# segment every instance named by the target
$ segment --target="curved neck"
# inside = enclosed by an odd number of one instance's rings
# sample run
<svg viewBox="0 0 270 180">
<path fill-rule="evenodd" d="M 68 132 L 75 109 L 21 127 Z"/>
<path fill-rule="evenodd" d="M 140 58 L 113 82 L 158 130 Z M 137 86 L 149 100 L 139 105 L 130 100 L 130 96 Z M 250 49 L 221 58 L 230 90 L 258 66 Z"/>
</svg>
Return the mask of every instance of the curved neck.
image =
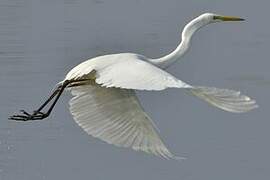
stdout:
<svg viewBox="0 0 270 180">
<path fill-rule="evenodd" d="M 192 36 L 196 31 L 205 25 L 209 22 L 205 20 L 200 18 L 201 17 L 197 17 L 186 25 L 183 30 L 182 33 L 181 38 L 182 38 L 181 42 L 174 51 L 173 51 L 169 54 L 157 59 L 150 59 L 150 62 L 164 69 L 168 67 L 176 61 L 186 53 L 189 48 Z"/>
</svg>

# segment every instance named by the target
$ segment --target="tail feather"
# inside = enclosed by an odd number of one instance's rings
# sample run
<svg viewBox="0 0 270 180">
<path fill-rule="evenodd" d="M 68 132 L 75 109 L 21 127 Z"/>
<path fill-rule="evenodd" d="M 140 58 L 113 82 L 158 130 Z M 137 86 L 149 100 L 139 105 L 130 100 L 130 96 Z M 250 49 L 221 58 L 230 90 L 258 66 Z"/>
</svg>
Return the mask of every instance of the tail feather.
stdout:
<svg viewBox="0 0 270 180">
<path fill-rule="evenodd" d="M 225 89 L 220 89 L 212 87 L 204 87 L 196 86 L 194 87 L 189 89 L 192 94 L 196 96 L 214 106 L 226 111 L 237 113 L 240 113 L 247 112 L 258 107 L 255 100 L 252 99 L 247 96 L 243 95 L 238 91 L 231 90 Z"/>
</svg>

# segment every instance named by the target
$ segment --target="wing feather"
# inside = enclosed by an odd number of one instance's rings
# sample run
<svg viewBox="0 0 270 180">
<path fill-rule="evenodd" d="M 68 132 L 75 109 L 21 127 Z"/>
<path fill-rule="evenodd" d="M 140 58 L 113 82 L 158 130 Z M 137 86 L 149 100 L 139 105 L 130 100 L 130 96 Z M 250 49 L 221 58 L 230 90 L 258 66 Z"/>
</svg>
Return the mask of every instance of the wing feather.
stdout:
<svg viewBox="0 0 270 180">
<path fill-rule="evenodd" d="M 144 111 L 140 105 L 136 96 L 134 90 L 121 89 L 117 88 L 106 88 L 92 83 L 91 85 L 87 85 L 74 87 L 71 87 L 71 92 L 74 97 L 70 100 L 70 110 L 75 120 L 88 134 L 98 138 L 110 144 L 122 147 L 128 147 L 166 158 L 176 158 L 167 148 L 162 141 L 157 133 L 151 120 Z"/>
</svg>

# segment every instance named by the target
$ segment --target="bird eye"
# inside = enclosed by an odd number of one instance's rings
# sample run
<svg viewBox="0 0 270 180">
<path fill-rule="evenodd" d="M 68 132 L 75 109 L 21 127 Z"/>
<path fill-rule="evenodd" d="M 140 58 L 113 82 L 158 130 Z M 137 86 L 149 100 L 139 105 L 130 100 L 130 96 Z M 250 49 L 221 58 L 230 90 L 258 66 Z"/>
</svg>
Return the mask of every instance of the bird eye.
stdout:
<svg viewBox="0 0 270 180">
<path fill-rule="evenodd" d="M 216 20 L 220 18 L 217 16 L 213 16 L 213 20 Z"/>
</svg>

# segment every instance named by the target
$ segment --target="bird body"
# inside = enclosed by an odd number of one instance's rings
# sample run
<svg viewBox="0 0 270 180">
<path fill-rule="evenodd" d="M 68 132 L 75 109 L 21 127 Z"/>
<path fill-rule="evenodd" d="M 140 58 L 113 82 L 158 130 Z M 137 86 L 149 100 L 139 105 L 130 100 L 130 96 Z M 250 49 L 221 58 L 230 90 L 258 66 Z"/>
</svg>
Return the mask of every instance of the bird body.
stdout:
<svg viewBox="0 0 270 180">
<path fill-rule="evenodd" d="M 166 158 L 177 158 L 168 149 L 162 141 L 157 132 L 153 122 L 143 109 L 136 95 L 135 90 L 163 90 L 167 88 L 181 88 L 212 105 L 226 111 L 240 113 L 249 111 L 257 107 L 256 101 L 242 94 L 237 91 L 210 87 L 194 86 L 182 81 L 164 70 L 175 62 L 186 53 L 190 46 L 192 36 L 197 30 L 206 25 L 211 23 L 225 21 L 242 21 L 243 19 L 235 17 L 224 16 L 208 13 L 206 13 L 196 18 L 186 25 L 182 33 L 182 40 L 175 50 L 163 57 L 155 59 L 148 58 L 142 55 L 130 53 L 124 53 L 99 56 L 83 62 L 69 71 L 63 81 L 60 82 L 58 87 L 45 103 L 36 111 L 32 114 L 22 111 L 24 115 L 17 115 L 11 116 L 11 119 L 23 121 L 44 119 L 50 114 L 54 106 L 64 89 L 69 89 L 74 97 L 69 101 L 70 107 L 70 111 L 74 119 L 88 134 L 98 138 L 110 144 L 122 147 L 128 147 L 157 155 Z M 47 113 L 42 113 L 41 110 L 55 98 Z"/>
<path fill-rule="evenodd" d="M 147 62 L 147 58 L 141 55 L 129 53 L 122 53 L 118 54 L 115 54 L 100 56 L 86 61 L 73 68 L 66 76 L 63 82 L 67 80 L 81 79 L 95 71 L 95 82 L 100 85 L 106 87 L 113 87 L 129 89 L 144 90 L 162 90 L 171 87 L 179 87 L 177 88 L 192 87 L 187 84 L 179 80 L 170 74 L 157 67 L 149 62 Z"/>
</svg>

